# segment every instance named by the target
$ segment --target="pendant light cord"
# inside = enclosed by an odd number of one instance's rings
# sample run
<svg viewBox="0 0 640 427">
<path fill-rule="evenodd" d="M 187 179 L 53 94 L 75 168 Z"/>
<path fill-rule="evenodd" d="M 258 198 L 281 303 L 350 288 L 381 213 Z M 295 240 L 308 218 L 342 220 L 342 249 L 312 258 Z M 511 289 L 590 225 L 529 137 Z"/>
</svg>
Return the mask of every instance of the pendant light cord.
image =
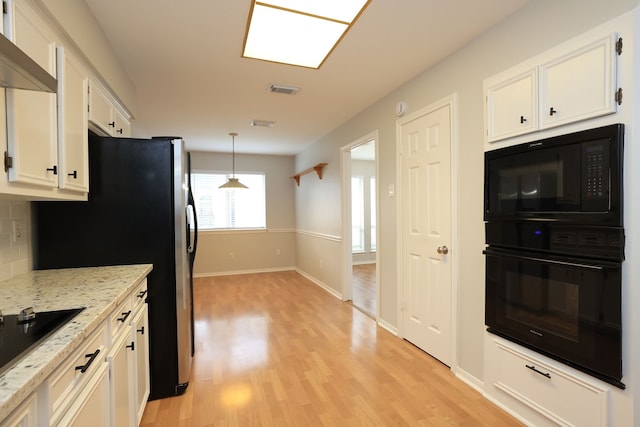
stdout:
<svg viewBox="0 0 640 427">
<path fill-rule="evenodd" d="M 235 178 L 235 138 L 238 134 L 234 132 L 232 132 L 228 134 L 231 136 L 232 136 L 232 178 Z"/>
</svg>

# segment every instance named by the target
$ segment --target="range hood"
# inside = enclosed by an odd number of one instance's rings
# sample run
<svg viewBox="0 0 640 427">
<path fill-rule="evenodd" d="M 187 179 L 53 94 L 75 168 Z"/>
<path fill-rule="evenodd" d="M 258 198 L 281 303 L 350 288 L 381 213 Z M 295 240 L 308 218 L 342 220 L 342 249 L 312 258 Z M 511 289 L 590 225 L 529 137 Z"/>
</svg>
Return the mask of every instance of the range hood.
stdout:
<svg viewBox="0 0 640 427">
<path fill-rule="evenodd" d="M 0 87 L 12 88 L 56 93 L 57 84 L 57 80 L 19 48 L 2 34 L 0 34 Z"/>
</svg>

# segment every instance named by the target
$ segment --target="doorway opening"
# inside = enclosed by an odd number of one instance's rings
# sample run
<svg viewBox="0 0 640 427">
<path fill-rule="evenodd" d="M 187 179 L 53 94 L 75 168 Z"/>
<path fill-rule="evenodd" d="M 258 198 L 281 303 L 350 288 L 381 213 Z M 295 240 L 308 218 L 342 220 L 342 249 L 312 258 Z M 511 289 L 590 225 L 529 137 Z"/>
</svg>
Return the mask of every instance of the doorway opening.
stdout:
<svg viewBox="0 0 640 427">
<path fill-rule="evenodd" d="M 366 136 L 342 148 L 343 154 L 343 232 L 344 262 L 343 294 L 345 300 L 350 300 L 355 307 L 374 319 L 378 319 L 378 262 L 377 258 L 378 248 L 377 205 L 378 187 L 377 183 L 378 165 L 376 153 L 377 149 L 377 132 Z"/>
</svg>

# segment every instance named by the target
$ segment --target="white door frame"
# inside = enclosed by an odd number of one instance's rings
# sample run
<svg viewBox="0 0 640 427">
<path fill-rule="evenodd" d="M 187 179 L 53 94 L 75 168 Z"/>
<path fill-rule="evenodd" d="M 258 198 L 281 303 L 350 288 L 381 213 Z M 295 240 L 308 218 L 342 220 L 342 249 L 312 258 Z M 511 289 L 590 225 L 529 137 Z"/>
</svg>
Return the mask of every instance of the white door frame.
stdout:
<svg viewBox="0 0 640 427">
<path fill-rule="evenodd" d="M 460 247 L 459 235 L 458 204 L 459 191 L 458 184 L 458 161 L 459 143 L 458 139 L 457 94 L 454 93 L 415 112 L 396 120 L 396 237 L 397 251 L 396 255 L 398 303 L 397 309 L 398 317 L 398 336 L 404 339 L 403 292 L 403 273 L 402 252 L 403 248 L 402 231 L 402 205 L 403 199 L 402 176 L 402 148 L 401 131 L 403 125 L 446 106 L 450 108 L 451 126 L 451 167 L 450 171 L 451 185 L 451 226 L 452 250 L 450 259 L 451 264 L 451 371 L 456 372 L 457 368 L 457 333 L 459 272 L 458 274 Z M 477 143 L 482 144 L 482 136 Z"/>
<path fill-rule="evenodd" d="M 379 146 L 378 131 L 376 130 L 342 147 L 341 148 L 342 222 L 342 285 L 342 301 L 352 300 L 353 292 L 352 279 L 352 248 L 351 225 L 351 150 L 372 141 L 375 141 L 376 202 L 376 244 L 379 244 L 380 223 L 379 218 Z M 377 248 L 376 253 L 376 305 L 375 320 L 379 318 L 380 309 L 379 298 L 380 293 L 379 274 L 379 251 Z"/>
</svg>

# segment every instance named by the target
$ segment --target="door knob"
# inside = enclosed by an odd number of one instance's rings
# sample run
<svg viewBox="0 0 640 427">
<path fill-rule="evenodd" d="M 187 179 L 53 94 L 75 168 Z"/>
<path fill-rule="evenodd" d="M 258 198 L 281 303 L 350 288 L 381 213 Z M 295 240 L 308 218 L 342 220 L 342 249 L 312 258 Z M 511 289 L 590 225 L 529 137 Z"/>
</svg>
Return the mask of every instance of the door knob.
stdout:
<svg viewBox="0 0 640 427">
<path fill-rule="evenodd" d="M 437 248 L 437 253 L 440 254 L 447 254 L 449 250 L 448 250 L 447 246 L 441 246 Z"/>
</svg>

